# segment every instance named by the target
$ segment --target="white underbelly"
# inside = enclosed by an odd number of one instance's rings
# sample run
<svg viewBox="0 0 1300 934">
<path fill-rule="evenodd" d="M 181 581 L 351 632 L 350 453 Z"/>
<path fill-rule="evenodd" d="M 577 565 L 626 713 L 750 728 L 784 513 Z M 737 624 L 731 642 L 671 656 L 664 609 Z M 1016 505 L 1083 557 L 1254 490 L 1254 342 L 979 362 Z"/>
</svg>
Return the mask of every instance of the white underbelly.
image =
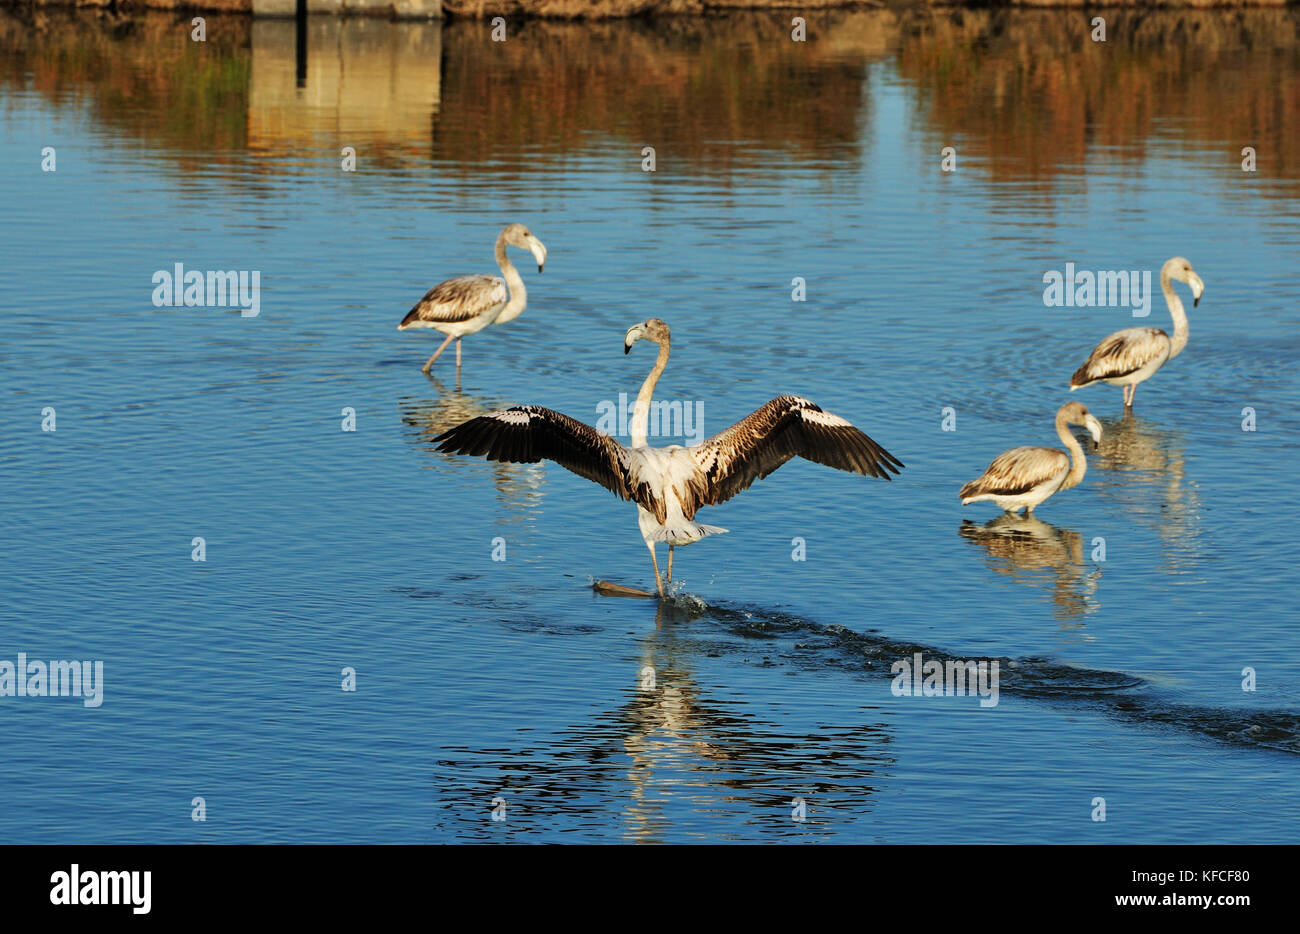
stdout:
<svg viewBox="0 0 1300 934">
<path fill-rule="evenodd" d="M 660 523 L 654 514 L 638 505 L 638 523 L 643 539 L 648 543 L 654 541 L 662 541 L 675 546 L 682 546 L 696 543 L 705 537 L 704 527 L 686 519 L 680 508 L 674 503 L 669 503 L 665 522 Z"/>
<path fill-rule="evenodd" d="M 633 449 L 634 469 L 642 478 L 653 479 L 655 498 L 664 503 L 665 518 L 661 523 L 653 513 L 638 504 L 638 523 L 643 538 L 648 544 L 659 540 L 675 546 L 692 544 L 709 535 L 723 530 L 703 525 L 686 518 L 677 491 L 686 490 L 697 468 L 686 449 L 677 444 L 664 448 L 641 447 Z"/>
<path fill-rule="evenodd" d="M 1054 494 L 1059 487 L 1059 482 L 1049 484 L 1042 484 L 1025 493 L 1007 497 L 996 497 L 995 501 L 1000 507 L 1010 510 L 1028 507 L 1033 509 Z"/>
<path fill-rule="evenodd" d="M 1024 508 L 1035 508 L 1058 491 L 1069 470 L 1064 470 L 1059 474 L 1022 493 L 1010 494 L 989 493 L 969 498 L 964 503 L 991 501 L 1006 511 L 1015 511 Z"/>
</svg>

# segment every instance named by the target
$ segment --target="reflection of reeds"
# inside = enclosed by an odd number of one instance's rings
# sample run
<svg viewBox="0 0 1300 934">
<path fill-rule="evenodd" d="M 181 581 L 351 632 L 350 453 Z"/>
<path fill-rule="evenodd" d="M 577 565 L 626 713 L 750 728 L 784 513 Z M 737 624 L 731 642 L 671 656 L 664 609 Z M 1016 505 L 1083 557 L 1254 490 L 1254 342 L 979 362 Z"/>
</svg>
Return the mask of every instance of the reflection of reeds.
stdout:
<svg viewBox="0 0 1300 934">
<path fill-rule="evenodd" d="M 867 4 L 873 0 L 443 0 L 442 7 L 445 13 L 457 18 L 481 18 L 500 15 L 519 18 L 544 18 L 552 20 L 572 20 L 597 21 L 633 17 L 659 16 L 686 17 L 715 14 L 721 10 L 734 9 L 745 10 L 764 9 L 778 13 L 776 18 L 786 22 L 794 15 L 807 15 L 808 11 Z M 787 10 L 790 15 L 781 17 Z"/>
<path fill-rule="evenodd" d="M 8 10 L 0 12 L 0 85 L 37 91 L 56 102 L 68 100 L 87 108 L 97 121 L 116 132 L 152 145 L 184 152 L 202 152 L 204 162 L 221 158 L 220 151 L 245 148 L 250 70 L 247 18 L 206 15 L 206 42 L 191 42 L 189 18 L 160 13 L 126 19 L 101 11 L 36 10 L 30 16 Z"/>
<path fill-rule="evenodd" d="M 840 53 L 844 43 L 812 38 L 806 43 L 791 42 L 785 21 L 771 17 L 731 16 L 721 20 L 581 24 L 527 23 L 485 57 L 481 29 L 451 28 L 444 32 L 445 81 L 443 107 L 436 127 L 435 156 L 469 172 L 483 159 L 517 159 L 521 153 L 566 151 L 586 143 L 586 133 L 598 132 L 627 141 L 629 165 L 644 144 L 657 147 L 660 171 L 685 164 L 726 170 L 753 160 L 757 151 L 791 147 L 808 156 L 830 157 L 859 138 L 863 120 L 865 55 Z"/>
<path fill-rule="evenodd" d="M 1106 11 L 1107 41 L 1092 42 L 1088 16 L 1035 11 L 981 10 L 916 14 L 899 49 L 899 69 L 924 93 L 924 111 L 935 135 L 947 141 L 960 137 L 1000 176 L 1047 178 L 1103 147 L 1116 147 L 1114 158 L 1140 160 L 1157 118 L 1175 119 L 1188 140 L 1223 150 L 1224 166 L 1236 166 L 1241 146 L 1256 146 L 1270 173 L 1294 179 L 1300 171 L 1300 10 L 1272 8 L 1231 11 Z"/>
<path fill-rule="evenodd" d="M 0 12 L 0 82 L 88 107 L 96 119 L 117 133 L 181 154 L 219 160 L 229 151 L 329 148 L 356 137 L 377 164 L 432 155 L 448 172 L 475 173 L 488 159 L 522 168 L 589 147 L 596 132 L 602 147 L 626 145 L 627 164 L 636 166 L 642 145 L 656 146 L 660 172 L 729 172 L 762 164 L 778 149 L 810 164 L 847 158 L 869 125 L 868 64 L 892 55 L 919 97 L 919 111 L 937 142 L 958 141 L 996 176 L 1043 187 L 1105 148 L 1110 158 L 1139 161 L 1160 120 L 1168 120 L 1188 142 L 1222 150 L 1225 170 L 1235 167 L 1242 146 L 1256 146 L 1262 174 L 1296 180 L 1300 170 L 1300 9 L 1106 11 L 1107 42 L 1091 41 L 1088 15 L 1005 9 L 951 10 L 921 6 L 892 10 L 826 10 L 809 15 L 808 42 L 791 42 L 788 19 L 765 12 L 644 21 L 514 24 L 506 43 L 490 43 L 480 22 L 418 25 L 321 17 L 309 24 L 305 87 L 297 87 L 293 24 L 209 15 L 207 43 L 190 42 L 186 17 L 156 12 L 125 19 L 97 11 Z M 268 163 L 266 171 L 294 170 Z"/>
</svg>

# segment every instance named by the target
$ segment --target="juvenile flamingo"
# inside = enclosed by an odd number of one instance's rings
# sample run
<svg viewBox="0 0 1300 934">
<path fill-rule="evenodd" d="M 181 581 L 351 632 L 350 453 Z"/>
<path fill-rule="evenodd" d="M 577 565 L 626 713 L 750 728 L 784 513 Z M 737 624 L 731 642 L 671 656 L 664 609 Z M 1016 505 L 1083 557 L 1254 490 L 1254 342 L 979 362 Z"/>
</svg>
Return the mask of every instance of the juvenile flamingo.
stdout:
<svg viewBox="0 0 1300 934">
<path fill-rule="evenodd" d="M 441 451 L 525 464 L 547 458 L 637 504 L 640 532 L 651 554 L 660 598 L 666 584 L 660 573 L 655 547 L 660 541 L 668 545 L 667 583 L 672 581 L 673 549 L 728 530 L 693 521 L 698 509 L 727 501 L 796 456 L 838 469 L 888 480 L 903 464 L 847 421 L 800 397 L 780 395 L 731 427 L 695 446 L 648 446 L 648 419 L 655 388 L 669 361 L 670 331 L 663 321 L 653 318 L 629 328 L 624 339 L 625 354 L 641 339 L 659 344 L 658 356 L 637 397 L 630 429 L 630 447 L 560 412 L 532 405 L 511 407 L 469 420 L 434 439 Z"/>
<path fill-rule="evenodd" d="M 1067 428 L 1070 424 L 1086 426 L 1096 446 L 1102 438 L 1102 427 L 1080 402 L 1070 402 L 1060 407 L 1055 422 L 1056 432 L 1070 453 L 1047 447 L 1018 447 L 999 454 L 979 478 L 964 485 L 959 493 L 963 505 L 983 501 L 992 501 L 1008 512 L 1017 513 L 1024 507 L 1031 516 L 1034 508 L 1057 492 L 1077 486 L 1086 473 L 1086 460 L 1081 446 Z"/>
<path fill-rule="evenodd" d="M 1070 378 L 1070 391 L 1098 382 L 1123 386 L 1125 410 L 1131 409 L 1137 385 L 1151 377 L 1169 360 L 1181 353 L 1187 343 L 1189 334 L 1188 322 L 1183 304 L 1170 283 L 1173 279 L 1190 284 L 1195 307 L 1204 291 L 1204 284 L 1185 258 L 1175 257 L 1166 261 L 1161 270 L 1161 285 L 1174 325 L 1174 334 L 1172 338 L 1163 330 L 1152 327 L 1135 327 L 1118 331 L 1105 338 Z"/>
<path fill-rule="evenodd" d="M 518 317 L 526 308 L 526 291 L 522 278 L 507 256 L 506 245 L 529 250 L 537 260 L 539 273 L 543 271 L 547 253 L 546 247 L 522 224 L 512 223 L 503 228 L 496 241 L 494 254 L 503 277 L 488 275 L 468 275 L 447 280 L 431 288 L 398 325 L 398 330 L 421 328 L 434 329 L 448 335 L 422 369 L 428 375 L 434 362 L 452 340 L 456 339 L 456 363 L 458 377 L 461 365 L 461 338 L 495 323 L 506 323 Z"/>
</svg>

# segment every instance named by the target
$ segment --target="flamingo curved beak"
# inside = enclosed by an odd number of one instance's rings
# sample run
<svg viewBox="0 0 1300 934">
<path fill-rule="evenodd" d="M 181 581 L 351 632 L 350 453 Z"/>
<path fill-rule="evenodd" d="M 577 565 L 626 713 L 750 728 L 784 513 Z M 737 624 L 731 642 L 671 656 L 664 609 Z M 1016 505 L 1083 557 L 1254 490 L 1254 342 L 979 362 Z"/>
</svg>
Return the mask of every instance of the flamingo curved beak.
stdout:
<svg viewBox="0 0 1300 934">
<path fill-rule="evenodd" d="M 544 267 L 548 251 L 542 242 L 536 238 L 530 236 L 528 242 L 528 247 L 530 251 L 534 256 L 538 264 L 538 269 L 539 273 L 543 272 Z"/>
<path fill-rule="evenodd" d="M 1093 440 L 1093 450 L 1097 450 L 1103 434 L 1102 427 L 1095 417 L 1090 414 L 1085 417 L 1085 426 L 1089 432 Z"/>
<path fill-rule="evenodd" d="M 630 352 L 631 346 L 644 337 L 644 323 L 635 325 L 626 332 L 624 346 L 624 351 L 625 355 Z"/>
<path fill-rule="evenodd" d="M 1191 273 L 1188 280 L 1192 290 L 1194 301 L 1194 308 L 1198 305 L 1201 297 L 1204 291 L 1204 283 L 1197 274 Z"/>
</svg>

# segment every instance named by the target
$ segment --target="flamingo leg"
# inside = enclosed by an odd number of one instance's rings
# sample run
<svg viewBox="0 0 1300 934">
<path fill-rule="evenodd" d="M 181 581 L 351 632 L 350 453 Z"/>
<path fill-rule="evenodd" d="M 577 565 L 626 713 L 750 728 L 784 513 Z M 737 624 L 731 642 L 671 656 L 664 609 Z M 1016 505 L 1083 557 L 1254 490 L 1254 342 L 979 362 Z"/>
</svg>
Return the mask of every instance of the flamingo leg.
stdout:
<svg viewBox="0 0 1300 934">
<path fill-rule="evenodd" d="M 454 339 L 455 335 L 448 335 L 437 350 L 430 358 L 423 368 L 423 372 L 427 375 L 430 371 L 433 364 L 450 342 Z"/>
<path fill-rule="evenodd" d="M 664 597 L 664 588 L 653 544 L 650 544 L 649 546 L 656 577 L 656 582 L 659 595 L 661 599 Z"/>
<path fill-rule="evenodd" d="M 672 574 L 674 551 L 674 546 L 669 543 L 668 555 L 668 559 L 666 579 L 667 584 L 671 585 L 672 581 Z"/>
<path fill-rule="evenodd" d="M 1130 390 L 1128 398 L 1128 407 L 1132 408 L 1135 395 L 1136 389 L 1137 384 L 1135 383 L 1130 385 Z"/>
<path fill-rule="evenodd" d="M 461 366 L 461 340 L 458 338 L 456 342 L 456 365 L 458 372 Z"/>
</svg>

